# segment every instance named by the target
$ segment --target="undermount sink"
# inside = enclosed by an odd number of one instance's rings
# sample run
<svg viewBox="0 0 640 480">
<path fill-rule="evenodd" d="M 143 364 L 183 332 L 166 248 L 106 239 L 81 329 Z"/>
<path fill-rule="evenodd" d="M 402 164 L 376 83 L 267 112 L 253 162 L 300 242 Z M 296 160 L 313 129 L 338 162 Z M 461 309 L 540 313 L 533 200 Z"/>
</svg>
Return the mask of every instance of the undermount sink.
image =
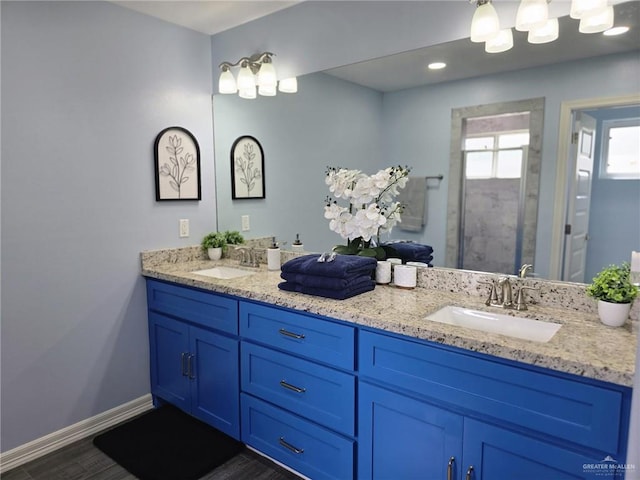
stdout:
<svg viewBox="0 0 640 480">
<path fill-rule="evenodd" d="M 218 266 L 208 269 L 201 270 L 195 271 L 190 272 L 194 274 L 220 279 L 232 279 L 252 275 L 257 272 L 245 270 L 237 268 L 225 266 Z"/>
<path fill-rule="evenodd" d="M 491 333 L 496 333 L 516 338 L 539 342 L 548 342 L 555 335 L 562 325 L 557 323 L 541 321 L 525 318 L 511 316 L 497 313 L 480 311 L 454 306 L 447 306 L 425 317 L 425 319 L 429 320 Z"/>
</svg>

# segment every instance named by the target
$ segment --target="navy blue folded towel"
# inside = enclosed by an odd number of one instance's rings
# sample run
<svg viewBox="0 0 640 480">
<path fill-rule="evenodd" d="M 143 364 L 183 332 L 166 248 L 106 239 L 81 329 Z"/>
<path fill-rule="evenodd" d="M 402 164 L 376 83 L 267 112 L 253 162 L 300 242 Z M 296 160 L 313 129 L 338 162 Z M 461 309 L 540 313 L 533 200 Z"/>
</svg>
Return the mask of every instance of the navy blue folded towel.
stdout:
<svg viewBox="0 0 640 480">
<path fill-rule="evenodd" d="M 310 275 L 285 272 L 281 272 L 281 278 L 289 282 L 298 284 L 305 287 L 326 289 L 333 290 L 340 290 L 358 287 L 362 284 L 372 280 L 372 275 L 368 271 L 364 274 L 357 274 L 344 278 L 338 278 L 315 275 Z"/>
<path fill-rule="evenodd" d="M 340 300 L 346 299 L 375 289 L 375 282 L 369 278 L 367 281 L 351 287 L 339 290 L 319 288 L 306 287 L 297 283 L 287 282 L 289 281 L 281 282 L 278 286 L 279 288 L 286 291 L 295 292 L 318 296 Z"/>
<path fill-rule="evenodd" d="M 375 270 L 377 263 L 375 258 L 352 255 L 337 255 L 333 261 L 329 262 L 318 262 L 319 254 L 311 254 L 298 257 L 288 261 L 282 265 L 281 272 L 286 273 L 301 274 L 346 279 L 361 274 L 365 275 L 370 274 Z"/>
<path fill-rule="evenodd" d="M 390 242 L 383 245 L 392 248 L 397 252 L 398 258 L 402 259 L 404 263 L 411 261 L 429 263 L 433 258 L 433 249 L 431 246 L 410 242 Z"/>
</svg>

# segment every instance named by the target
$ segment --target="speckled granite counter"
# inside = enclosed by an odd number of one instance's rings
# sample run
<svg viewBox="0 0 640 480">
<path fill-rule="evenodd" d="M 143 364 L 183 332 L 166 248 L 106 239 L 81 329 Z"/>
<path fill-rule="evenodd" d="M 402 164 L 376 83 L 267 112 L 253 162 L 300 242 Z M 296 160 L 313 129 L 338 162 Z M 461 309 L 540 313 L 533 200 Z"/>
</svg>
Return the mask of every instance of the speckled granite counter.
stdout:
<svg viewBox="0 0 640 480">
<path fill-rule="evenodd" d="M 595 314 L 578 308 L 570 309 L 530 304 L 529 310 L 522 312 L 500 310 L 501 313 L 563 323 L 562 329 L 547 343 L 538 343 L 430 321 L 423 317 L 447 305 L 454 305 L 482 310 L 497 311 L 484 305 L 483 298 L 462 288 L 455 292 L 418 288 L 411 290 L 403 290 L 388 286 L 377 286 L 376 290 L 341 301 L 278 290 L 277 285 L 281 280 L 279 271 L 271 272 L 262 267 L 252 275 L 228 280 L 222 280 L 201 276 L 190 272 L 223 264 L 237 266 L 237 262 L 205 260 L 176 249 L 142 253 L 142 272 L 144 276 L 251 299 L 396 333 L 577 375 L 628 386 L 632 385 L 634 372 L 638 322 L 634 320 L 619 328 L 610 328 L 601 324 Z"/>
</svg>

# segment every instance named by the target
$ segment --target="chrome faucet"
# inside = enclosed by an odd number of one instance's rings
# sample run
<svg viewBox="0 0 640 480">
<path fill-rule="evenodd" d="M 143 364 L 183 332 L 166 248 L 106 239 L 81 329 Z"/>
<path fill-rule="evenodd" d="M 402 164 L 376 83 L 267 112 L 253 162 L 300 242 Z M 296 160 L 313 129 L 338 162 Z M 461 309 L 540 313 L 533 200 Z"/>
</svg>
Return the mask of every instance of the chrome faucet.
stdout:
<svg viewBox="0 0 640 480">
<path fill-rule="evenodd" d="M 521 278 L 526 278 L 527 274 L 532 270 L 533 266 L 534 265 L 528 264 L 524 264 L 520 267 L 518 275 Z"/>
<path fill-rule="evenodd" d="M 498 284 L 501 288 L 501 292 L 500 303 L 502 307 L 506 309 L 513 308 L 512 286 L 509 277 L 504 277 L 498 278 Z"/>
<path fill-rule="evenodd" d="M 241 254 L 239 265 L 242 266 L 259 267 L 259 263 L 257 261 L 256 257 L 256 253 L 253 247 L 236 247 L 235 251 L 237 251 Z"/>
</svg>

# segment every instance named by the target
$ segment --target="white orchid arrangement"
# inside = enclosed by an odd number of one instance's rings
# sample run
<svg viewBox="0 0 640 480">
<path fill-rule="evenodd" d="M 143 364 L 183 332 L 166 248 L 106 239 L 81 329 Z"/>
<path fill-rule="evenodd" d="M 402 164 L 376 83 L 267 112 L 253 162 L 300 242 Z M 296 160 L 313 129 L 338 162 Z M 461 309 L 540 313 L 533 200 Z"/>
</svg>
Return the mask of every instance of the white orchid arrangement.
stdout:
<svg viewBox="0 0 640 480">
<path fill-rule="evenodd" d="M 328 167 L 325 181 L 333 197 L 327 196 L 324 216 L 329 222 L 330 229 L 348 241 L 347 245 L 336 246 L 333 250 L 339 253 L 384 257 L 384 251 L 379 247 L 371 248 L 371 241 L 374 237 L 380 244 L 380 234 L 391 230 L 401 219 L 402 205 L 393 199 L 407 183 L 410 168 L 406 167 L 396 166 L 387 168 L 372 175 L 367 175 L 358 170 L 351 170 L 342 168 Z M 347 206 L 339 205 L 337 198 L 348 202 Z"/>
</svg>

